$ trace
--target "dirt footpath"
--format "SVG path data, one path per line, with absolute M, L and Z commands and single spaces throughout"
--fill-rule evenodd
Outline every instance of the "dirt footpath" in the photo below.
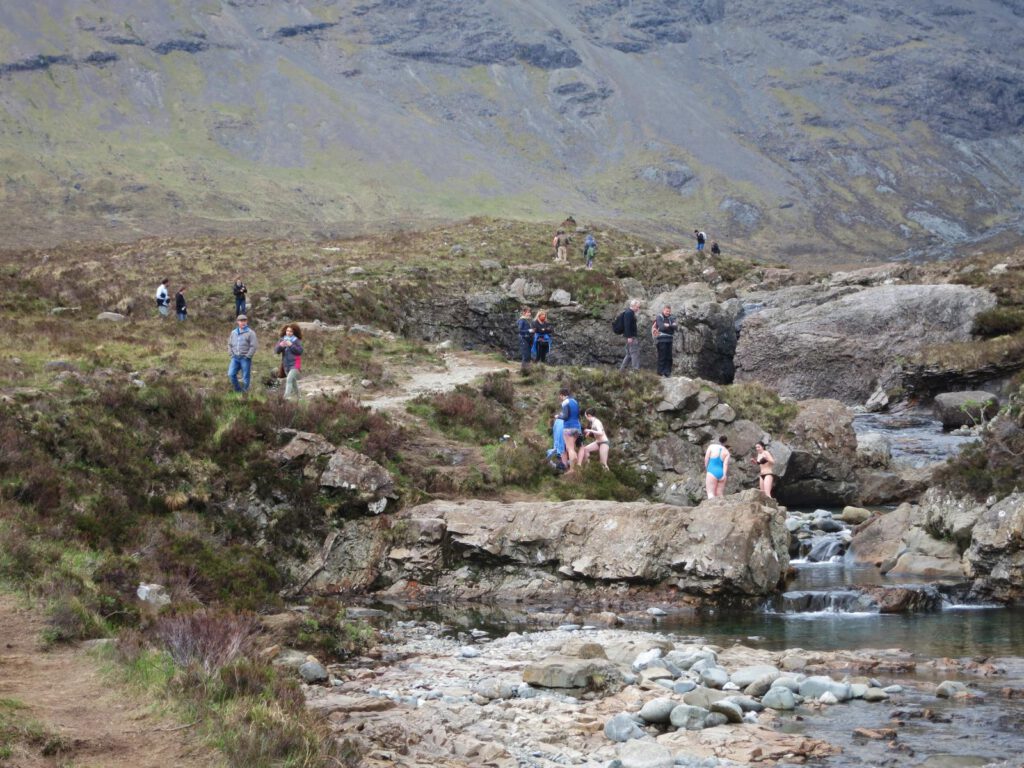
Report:
M 207 768 L 223 765 L 223 757 L 201 744 L 190 728 L 150 713 L 145 702 L 101 677 L 96 660 L 79 648 L 60 646 L 50 651 L 41 650 L 39 640 L 43 624 L 38 615 L 20 606 L 16 598 L 0 593 L 0 699 L 15 701 L 26 708 L 17 712 L 18 718 L 37 720 L 49 733 L 60 736 L 64 749 L 56 754 L 44 757 L 41 746 L 16 745 L 10 758 L 0 760 L 2 768 L 24 768 L 76 766 L 82 768 Z

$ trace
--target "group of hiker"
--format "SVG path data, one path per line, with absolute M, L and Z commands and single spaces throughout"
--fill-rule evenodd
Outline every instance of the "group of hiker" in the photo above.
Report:
M 707 236 L 705 232 L 698 229 L 694 229 L 693 236 L 696 241 L 696 250 L 699 252 L 703 252 L 707 240 Z M 717 241 L 712 241 L 710 249 L 711 256 L 720 256 L 721 250 Z
M 239 275 L 232 286 L 236 326 L 229 335 L 228 342 L 229 363 L 227 375 L 233 390 L 239 393 L 248 393 L 251 384 L 252 360 L 258 348 L 256 332 L 250 327 L 247 312 L 247 288 Z M 303 351 L 301 326 L 290 322 L 281 328 L 279 339 L 274 348 L 275 354 L 282 356 L 277 372 L 277 378 L 285 381 L 283 394 L 284 398 L 299 398 L 298 377 L 301 367 Z M 162 279 L 155 294 L 158 316 L 163 319 L 169 316 L 170 297 L 167 286 L 170 280 Z M 187 307 L 185 297 L 185 286 L 181 286 L 175 296 L 175 307 L 177 319 L 184 322 L 187 318 Z

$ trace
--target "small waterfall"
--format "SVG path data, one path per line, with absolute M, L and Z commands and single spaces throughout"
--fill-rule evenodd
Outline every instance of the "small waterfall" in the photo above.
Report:
M 843 556 L 847 547 L 847 542 L 841 535 L 835 534 L 816 537 L 802 543 L 807 548 L 803 558 L 808 562 L 817 563 L 830 562 Z
M 878 613 L 878 606 L 874 601 L 857 590 L 803 590 L 783 593 L 776 601 L 775 612 L 788 614 L 803 613 Z

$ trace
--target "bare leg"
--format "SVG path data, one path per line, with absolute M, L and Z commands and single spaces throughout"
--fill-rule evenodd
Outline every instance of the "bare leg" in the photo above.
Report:
M 609 447 L 606 443 L 599 446 L 599 455 L 600 461 L 602 465 L 606 470 L 609 469 L 608 464 Z
M 774 498 L 772 494 L 774 482 L 774 475 L 767 475 L 762 478 L 763 480 L 763 489 L 764 494 L 770 498 Z
M 718 481 L 714 476 L 709 473 L 706 473 L 706 489 L 707 495 L 709 499 L 715 497 L 715 488 Z
M 724 477 L 715 481 L 715 497 L 723 497 L 725 494 L 725 488 L 727 480 L 727 477 Z

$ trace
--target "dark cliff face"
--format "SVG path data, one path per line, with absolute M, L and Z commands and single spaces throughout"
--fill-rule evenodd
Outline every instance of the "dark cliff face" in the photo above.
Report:
M 823 262 L 889 258 L 935 249 L 937 256 L 999 230 L 1021 230 L 1023 164 L 1019 143 L 1024 124 L 1024 9 L 1017 0 L 885 3 L 878 0 L 766 3 L 751 0 L 538 0 L 450 3 L 439 0 L 383 0 L 359 3 L 182 0 L 141 9 L 127 2 L 47 2 L 0 7 L 0 138 L 5 148 L 4 244 L 43 243 L 77 236 L 124 239 L 149 232 L 250 232 L 324 234 L 413 220 L 500 211 L 505 216 L 560 217 L 568 211 L 680 238 L 698 225 L 719 240 L 769 258 Z

